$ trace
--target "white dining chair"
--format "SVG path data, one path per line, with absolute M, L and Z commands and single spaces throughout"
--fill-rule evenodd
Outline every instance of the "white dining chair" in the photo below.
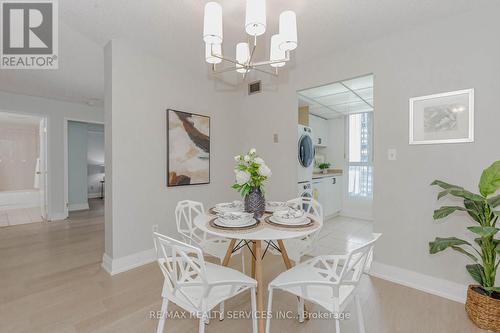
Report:
M 323 209 L 320 203 L 312 198 L 304 197 L 300 197 L 288 201 L 287 204 L 294 207 L 299 208 L 304 210 L 307 216 L 319 222 L 322 226 L 317 231 L 303 238 L 289 239 L 283 241 L 289 258 L 298 264 L 303 256 L 311 253 L 315 247 L 315 243 L 323 225 Z M 275 249 L 270 248 L 273 254 L 279 254 Z
M 365 333 L 362 311 L 356 289 L 362 275 L 365 271 L 368 258 L 377 240 L 382 234 L 373 234 L 373 239 L 346 254 L 319 256 L 306 261 L 278 275 L 269 285 L 268 313 L 272 312 L 272 299 L 274 290 L 279 289 L 290 293 L 298 297 L 299 301 L 298 307 L 299 321 L 304 322 L 304 300 L 317 304 L 336 316 L 335 321 L 336 333 L 340 333 L 340 320 L 338 316 L 344 311 L 346 306 L 354 298 L 356 307 L 359 331 Z M 270 331 L 270 316 L 266 323 L 266 333 Z
M 224 238 L 220 238 L 209 235 L 196 227 L 193 221 L 195 217 L 205 213 L 203 204 L 199 202 L 188 200 L 184 200 L 177 203 L 175 213 L 177 228 L 182 237 L 184 242 L 191 245 L 199 247 L 205 253 L 218 259 L 222 263 L 227 252 L 228 247 L 230 244 L 230 240 Z M 242 272 L 245 272 L 245 261 L 243 248 L 239 249 L 231 254 L 234 255 L 241 253 L 241 258 Z
M 156 333 L 162 333 L 164 329 L 169 301 L 172 302 L 187 311 L 196 314 L 199 319 L 199 332 L 203 333 L 209 318 L 209 313 L 215 306 L 220 305 L 220 320 L 224 320 L 224 301 L 249 289 L 251 296 L 252 323 L 253 333 L 257 332 L 256 307 L 256 296 L 255 292 L 257 283 L 255 280 L 236 270 L 223 266 L 205 262 L 202 251 L 198 248 L 163 235 L 157 232 L 153 232 L 153 239 L 159 265 L 164 277 L 161 313 Z

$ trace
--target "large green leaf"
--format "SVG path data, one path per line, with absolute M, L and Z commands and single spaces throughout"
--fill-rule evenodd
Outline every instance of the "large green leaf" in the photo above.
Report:
M 494 196 L 488 199 L 488 203 L 494 208 L 500 205 L 500 195 L 496 195 L 498 196 Z
M 475 262 L 478 262 L 478 258 L 473 254 L 458 246 L 451 246 L 452 249 L 463 254 L 467 256 Z
M 467 210 L 466 209 L 462 207 L 458 206 L 444 206 L 434 211 L 433 218 L 436 219 L 441 219 L 449 215 L 458 210 L 463 211 Z
M 455 188 L 459 189 L 463 189 L 462 187 L 455 185 L 450 184 L 439 180 L 435 180 L 430 184 L 433 185 L 438 186 L 446 190 L 448 189 Z
M 485 198 L 479 195 L 473 193 L 469 191 L 462 189 L 450 189 L 448 190 L 451 195 L 462 198 L 467 199 L 474 201 L 483 202 L 485 201 Z
M 478 202 L 466 199 L 464 201 L 464 205 L 467 210 L 467 212 L 474 220 L 480 224 L 483 224 L 485 217 L 484 205 Z
M 472 200 L 478 202 L 484 202 L 485 198 L 479 195 L 473 193 L 462 188 L 450 188 L 443 191 L 441 191 L 438 195 L 438 199 L 439 199 L 449 194 L 453 195 L 453 196 L 465 199 Z
M 434 254 L 444 250 L 450 247 L 464 245 L 471 245 L 470 243 L 464 240 L 459 239 L 455 237 L 451 237 L 445 238 L 436 237 L 434 241 L 433 242 L 429 242 L 429 253 Z
M 469 273 L 475 281 L 476 281 L 481 285 L 483 285 L 484 277 L 484 269 L 482 265 L 478 264 L 473 264 L 469 265 L 466 265 L 466 268 Z
M 484 290 L 492 292 L 493 290 L 493 292 L 497 292 L 500 293 L 500 287 L 482 287 Z
M 479 184 L 479 189 L 481 194 L 486 197 L 490 195 L 495 193 L 500 187 L 500 160 L 495 162 L 489 167 L 484 170 L 481 176 Z
M 496 234 L 500 229 L 494 227 L 490 227 L 486 226 L 487 227 L 479 226 L 475 226 L 471 227 L 468 227 L 467 229 L 476 234 L 477 234 L 482 237 L 490 237 Z

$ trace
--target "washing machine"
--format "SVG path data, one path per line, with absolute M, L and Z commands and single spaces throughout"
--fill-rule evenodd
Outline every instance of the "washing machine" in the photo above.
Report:
M 310 181 L 305 181 L 307 182 L 302 182 L 298 184 L 298 197 L 303 197 L 312 198 L 313 196 L 312 182 Z
M 298 128 L 298 143 L 297 145 L 298 149 L 297 153 L 298 159 L 298 183 L 307 182 L 311 182 L 313 173 L 315 152 L 313 141 L 312 133 L 312 129 L 310 127 L 299 125 Z

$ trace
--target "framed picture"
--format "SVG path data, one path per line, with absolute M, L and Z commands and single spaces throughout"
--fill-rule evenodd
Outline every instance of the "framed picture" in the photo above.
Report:
M 177 186 L 207 184 L 210 183 L 210 118 L 211 117 L 169 109 L 167 111 L 167 186 L 171 187 Z
M 421 97 L 411 98 L 409 102 L 409 144 L 415 144 L 461 143 L 474 142 L 474 89 L 463 90 L 426 96 Z

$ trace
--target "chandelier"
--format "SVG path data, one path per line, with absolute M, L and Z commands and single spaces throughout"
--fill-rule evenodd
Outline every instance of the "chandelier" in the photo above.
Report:
M 272 35 L 270 46 L 270 56 L 269 60 L 263 61 L 254 61 L 254 53 L 257 46 L 257 37 L 264 34 L 266 30 L 266 0 L 247 0 L 246 5 L 246 9 L 245 30 L 248 35 L 247 42 L 241 42 L 236 44 L 236 56 L 234 59 L 223 56 L 222 51 L 223 33 L 222 12 L 222 8 L 220 4 L 216 2 L 209 2 L 205 5 L 203 39 L 205 43 L 205 59 L 207 63 L 212 64 L 212 73 L 220 73 L 234 71 L 243 74 L 244 79 L 249 72 L 253 70 L 276 76 L 279 68 L 285 66 L 290 59 L 290 51 L 294 50 L 297 46 L 297 35 L 296 16 L 294 12 L 289 10 L 282 12 L 279 17 L 279 33 Z M 217 69 L 216 65 L 223 61 L 230 63 L 231 67 Z M 262 69 L 268 66 L 275 69 L 272 71 Z

